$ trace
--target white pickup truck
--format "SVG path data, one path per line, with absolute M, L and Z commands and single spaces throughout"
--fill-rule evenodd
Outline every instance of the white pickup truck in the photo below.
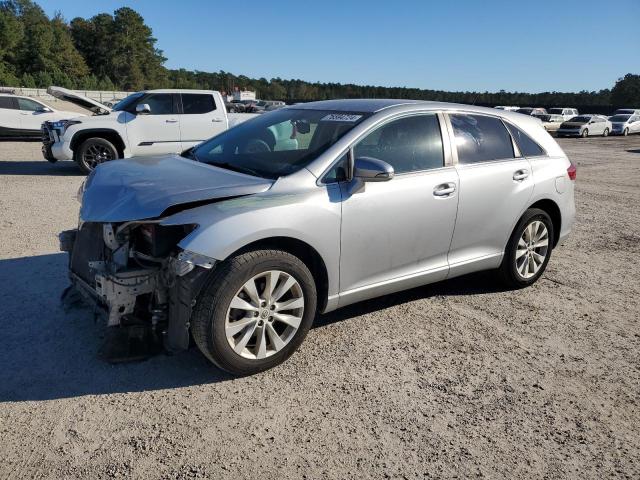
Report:
M 131 94 L 111 108 L 75 92 L 59 87 L 49 87 L 48 93 L 62 100 L 69 101 L 92 111 L 94 115 L 43 123 L 43 156 L 50 162 L 61 160 L 74 160 L 83 172 L 88 173 L 101 163 L 112 159 L 175 153 L 181 152 L 238 124 L 255 116 L 254 114 L 228 114 L 221 95 L 218 91 L 169 89 L 141 91 Z

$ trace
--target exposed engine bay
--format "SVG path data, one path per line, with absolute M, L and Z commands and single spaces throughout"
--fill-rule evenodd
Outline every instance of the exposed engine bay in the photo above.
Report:
M 84 223 L 77 229 L 64 231 L 60 235 L 60 250 L 69 252 L 69 271 L 71 286 L 63 296 L 63 301 L 68 304 L 78 299 L 78 294 L 86 302 L 94 306 L 97 314 L 105 317 L 109 327 L 125 327 L 134 326 L 145 329 L 155 341 L 172 353 L 189 347 L 189 321 L 196 298 L 208 271 L 214 267 L 215 260 L 182 250 L 176 244 L 194 229 L 195 225 L 164 226 L 159 224 L 160 219 L 119 223 Z

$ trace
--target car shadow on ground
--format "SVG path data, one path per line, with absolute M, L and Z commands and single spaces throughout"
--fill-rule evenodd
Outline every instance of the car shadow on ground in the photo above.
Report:
M 640 155 L 640 149 L 629 149 L 631 150 L 626 150 L 630 153 L 639 153 Z
M 3 331 L 0 342 L 0 402 L 49 400 L 89 395 L 146 391 L 220 382 L 233 378 L 209 364 L 196 348 L 173 356 L 159 355 L 142 362 L 110 364 L 97 356 L 106 332 L 106 327 L 94 322 L 90 308 L 79 308 L 65 312 L 60 303 L 60 295 L 68 283 L 66 276 L 67 254 L 58 253 L 38 256 L 0 260 L 0 325 Z M 319 328 L 360 315 L 399 304 L 438 295 L 465 295 L 487 293 L 500 289 L 493 281 L 487 281 L 486 274 L 477 274 L 359 303 L 319 317 L 313 327 Z
M 61 162 L 51 163 L 45 160 L 37 161 L 0 161 L 0 175 L 33 175 L 62 176 L 85 176 L 78 168 L 75 162 Z

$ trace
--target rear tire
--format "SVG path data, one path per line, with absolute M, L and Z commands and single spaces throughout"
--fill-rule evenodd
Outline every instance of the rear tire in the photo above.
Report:
M 75 152 L 74 158 L 80 169 L 83 173 L 87 174 L 94 170 L 101 163 L 119 158 L 118 152 L 115 146 L 105 138 L 94 137 L 86 140 L 79 146 Z
M 587 138 L 589 134 L 588 129 L 585 128 L 582 133 L 581 136 L 583 138 Z
M 498 271 L 501 281 L 510 288 L 521 288 L 529 286 L 536 282 L 544 272 L 549 261 L 553 247 L 554 231 L 553 224 L 548 214 L 542 210 L 533 208 L 527 210 L 515 228 L 507 244 L 501 265 Z
M 195 343 L 203 354 L 218 367 L 234 375 L 249 375 L 274 367 L 289 358 L 302 343 L 312 324 L 316 314 L 317 297 L 314 279 L 306 265 L 298 258 L 286 252 L 277 250 L 254 250 L 231 258 L 216 266 L 196 303 L 191 322 L 191 330 Z M 290 305 L 296 308 L 286 308 Z

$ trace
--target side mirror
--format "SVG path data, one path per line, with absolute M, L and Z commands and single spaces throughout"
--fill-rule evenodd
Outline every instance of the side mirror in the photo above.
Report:
M 394 170 L 392 166 L 381 160 L 371 157 L 359 157 L 355 159 L 354 166 L 354 177 L 366 182 L 382 182 L 391 180 L 394 176 Z
M 48 113 L 53 111 L 50 108 L 43 106 L 41 107 L 36 108 L 35 112 L 38 113 Z
M 136 106 L 136 114 L 146 115 L 151 113 L 151 109 L 149 104 L 139 104 L 137 105 Z

